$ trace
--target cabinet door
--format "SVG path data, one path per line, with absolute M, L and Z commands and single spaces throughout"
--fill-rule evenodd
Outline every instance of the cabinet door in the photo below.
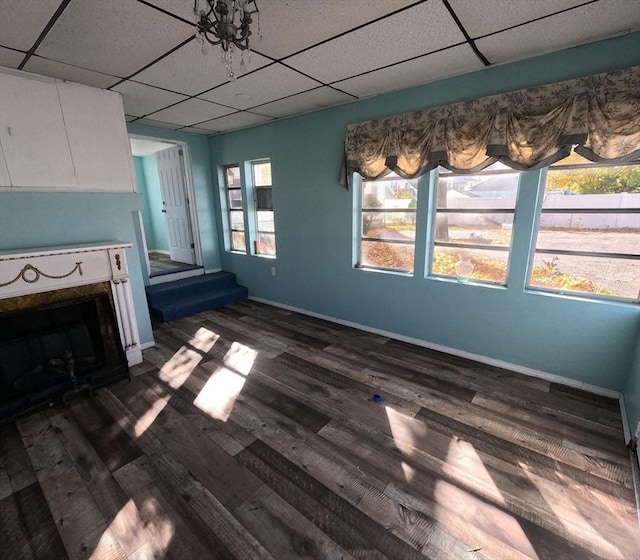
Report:
M 78 180 L 78 189 L 108 191 L 131 192 L 135 191 L 132 170 L 132 159 L 121 100 L 118 93 L 60 81 L 58 87 L 61 105 L 74 164 Z
M 75 187 L 76 180 L 69 146 L 55 82 L 28 78 L 0 72 L 0 140 L 12 186 L 42 188 Z

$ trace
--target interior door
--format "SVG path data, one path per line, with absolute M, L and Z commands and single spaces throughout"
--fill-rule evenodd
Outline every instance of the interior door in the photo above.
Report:
M 195 264 L 195 256 L 189 216 L 189 204 L 186 194 L 183 169 L 182 148 L 177 146 L 158 152 L 156 156 L 159 178 L 163 202 L 163 211 L 167 222 L 170 251 L 170 258 L 175 261 L 190 264 Z

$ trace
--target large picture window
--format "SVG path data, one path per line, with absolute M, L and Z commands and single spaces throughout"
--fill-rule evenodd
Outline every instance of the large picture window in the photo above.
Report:
M 363 181 L 361 188 L 361 226 L 359 267 L 413 272 L 416 223 L 417 189 L 417 179 L 406 180 L 393 173 L 374 181 Z
M 512 233 L 520 173 L 497 163 L 480 172 L 466 175 L 453 173 L 443 168 L 439 168 L 432 217 L 433 227 L 430 275 L 456 277 L 462 281 L 472 280 L 506 285 Z
M 573 153 L 547 171 L 542 197 L 535 249 L 529 273 L 529 286 L 562 293 L 573 292 L 638 300 L 640 292 L 640 165 L 605 165 L 591 162 Z

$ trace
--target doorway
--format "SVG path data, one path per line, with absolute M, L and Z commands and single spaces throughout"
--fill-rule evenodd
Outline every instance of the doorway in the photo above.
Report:
M 138 190 L 143 197 L 143 208 L 141 214 L 141 225 L 145 246 L 145 255 L 149 284 L 155 284 L 195 275 L 203 274 L 194 195 L 191 177 L 188 147 L 186 144 L 168 140 L 131 135 L 130 139 Z

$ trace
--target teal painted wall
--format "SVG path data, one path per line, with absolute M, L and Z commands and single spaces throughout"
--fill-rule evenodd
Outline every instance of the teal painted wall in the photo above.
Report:
M 147 231 L 147 223 L 145 223 L 145 236 L 148 250 L 170 251 L 167 222 L 162 211 L 163 208 L 158 169 L 155 155 L 149 155 L 141 158 L 134 158 L 142 160 L 142 169 L 145 179 L 145 199 L 146 203 L 143 212 L 143 217 L 149 225 L 149 231 Z
M 624 401 L 632 437 L 640 418 L 640 334 L 636 341 L 636 348 L 635 359 L 630 372 L 624 391 Z
M 151 325 L 147 308 L 136 237 L 137 212 L 142 208 L 142 197 L 136 194 L 48 192 L 0 192 L 0 250 L 109 241 L 126 241 L 134 244 L 126 253 L 141 343 L 153 341 Z
M 133 157 L 135 175 L 137 188 L 137 192 L 142 196 L 143 205 L 142 210 L 142 219 L 147 246 L 152 248 L 155 244 L 155 240 L 153 224 L 150 218 L 149 204 L 147 190 L 146 180 L 143 165 L 143 157 Z
M 640 32 L 518 63 L 490 68 L 479 72 L 298 117 L 209 138 L 210 155 L 214 170 L 218 239 L 222 239 L 222 220 L 219 207 L 220 166 L 262 158 L 271 158 L 278 257 L 274 260 L 225 252 L 221 243 L 223 269 L 235 272 L 240 282 L 249 288 L 250 295 L 434 343 L 618 391 L 623 389 L 631 372 L 640 324 L 640 308 L 636 305 L 594 301 L 525 292 L 524 288 L 539 172 L 524 173 L 518 212 L 513 232 L 514 244 L 509 286 L 504 288 L 463 285 L 444 280 L 426 279 L 418 272 L 424 269 L 424 239 L 419 239 L 415 277 L 353 269 L 353 194 L 337 184 L 346 124 L 411 110 L 440 105 L 640 64 Z M 426 217 L 424 205 L 419 210 L 418 219 Z M 276 266 L 277 276 L 271 276 L 270 267 Z M 426 181 L 421 181 L 423 198 Z
M 191 161 L 191 168 L 196 198 L 196 205 L 198 212 L 198 227 L 202 249 L 203 263 L 205 270 L 215 270 L 221 268 L 220 246 L 224 246 L 221 242 L 216 224 L 216 217 L 219 213 L 219 200 L 215 194 L 214 183 L 212 177 L 212 169 L 207 138 L 197 135 L 156 128 L 128 123 L 127 127 L 130 134 L 145 136 L 162 139 L 184 142 L 188 145 L 189 156 Z M 150 181 L 148 173 L 146 179 Z M 152 156 L 146 156 L 145 159 Z

